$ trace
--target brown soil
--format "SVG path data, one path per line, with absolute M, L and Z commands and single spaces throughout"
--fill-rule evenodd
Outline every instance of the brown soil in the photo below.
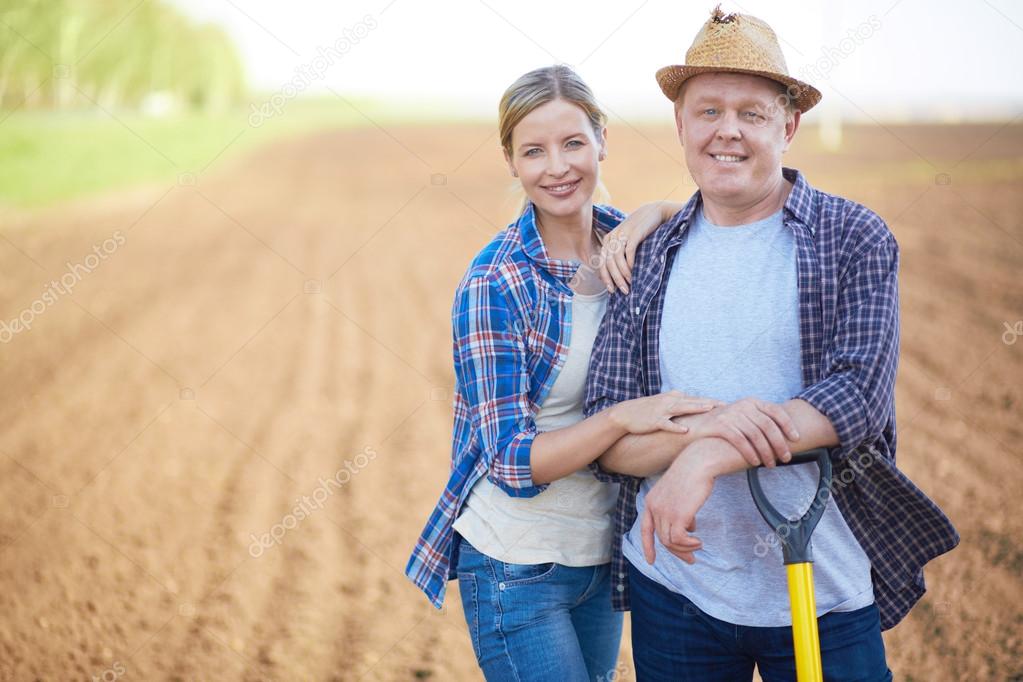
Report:
M 50 306 L 39 306 L 31 327 L 0 346 L 0 651 L 0 679 L 281 680 L 479 680 L 454 584 L 444 611 L 436 612 L 402 574 L 407 555 L 446 478 L 449 462 L 451 373 L 449 315 L 452 291 L 469 259 L 510 217 L 517 204 L 492 131 L 483 125 L 328 132 L 259 150 L 191 183 L 135 190 L 28 214 L 8 210 L 0 218 L 0 319 L 9 321 L 42 297 L 46 286 L 120 230 L 125 241 Z M 842 154 L 819 151 L 814 130 L 804 130 L 786 162 L 801 168 L 818 187 L 864 202 L 887 219 L 902 245 L 902 359 L 898 383 L 899 465 L 949 513 L 964 537 L 961 547 L 928 566 L 929 593 L 908 619 L 886 636 L 891 666 L 902 680 L 1019 679 L 1023 676 L 1023 522 L 1018 510 L 1023 491 L 1023 339 L 1010 345 L 1002 337 L 1023 315 L 1023 127 L 851 128 Z M 629 211 L 643 201 L 692 193 L 670 128 L 636 128 L 614 120 L 604 178 L 616 204 Z M 287 521 L 304 495 L 323 500 L 271 546 L 250 548 L 252 539 Z M 622 661 L 632 670 L 627 637 Z

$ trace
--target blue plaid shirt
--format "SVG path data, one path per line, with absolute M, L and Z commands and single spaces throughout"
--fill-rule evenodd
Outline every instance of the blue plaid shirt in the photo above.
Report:
M 537 228 L 533 206 L 529 204 L 519 219 L 500 233 L 476 256 L 456 290 L 453 307 L 453 350 L 456 381 L 451 475 L 446 486 L 413 551 L 406 568 L 406 575 L 425 592 L 437 609 L 442 606 L 447 581 L 456 578 L 457 553 L 452 526 L 475 483 L 484 475 L 512 497 L 532 497 L 547 487 L 532 481 L 530 449 L 537 432 L 534 420 L 567 357 L 571 328 L 571 301 L 573 293 L 569 283 L 580 263 L 549 258 Z M 609 206 L 593 205 L 593 226 L 602 232 L 615 228 L 625 215 Z
M 841 444 L 830 451 L 835 464 L 833 494 L 845 520 L 871 561 L 874 592 L 884 630 L 897 624 L 925 592 L 922 567 L 933 558 L 956 547 L 960 538 L 941 510 L 895 466 L 896 441 L 894 395 L 899 339 L 898 286 L 898 245 L 882 219 L 862 205 L 813 189 L 797 171 L 786 168 L 782 173 L 794 185 L 784 206 L 784 223 L 793 233 L 796 245 L 803 390 L 795 397 L 806 401 L 830 419 Z M 698 191 L 680 212 L 650 235 L 637 249 L 630 294 L 612 294 L 593 347 L 587 385 L 585 416 L 590 416 L 618 402 L 661 392 L 658 340 L 667 279 L 675 255 L 701 198 Z M 618 610 L 629 609 L 626 561 L 622 554 L 622 537 L 634 525 L 640 479 L 603 472 L 594 464 L 598 478 L 622 483 L 616 514 L 612 566 L 614 607 Z

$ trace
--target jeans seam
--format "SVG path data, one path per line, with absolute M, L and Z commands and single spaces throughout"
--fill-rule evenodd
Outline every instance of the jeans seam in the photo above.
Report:
M 603 581 L 599 579 L 601 575 L 601 570 L 604 565 L 598 565 L 593 567 L 593 571 L 589 583 L 581 596 L 577 601 L 575 605 L 576 607 L 588 601 L 600 588 Z
M 472 595 L 471 594 L 472 611 L 471 615 L 472 621 L 469 625 L 470 637 L 473 648 L 478 661 L 482 660 L 482 651 L 479 639 L 479 615 L 480 611 L 479 606 L 479 596 L 477 578 L 476 574 L 471 572 L 463 572 L 457 574 L 460 580 L 460 588 L 462 578 L 467 582 L 471 581 Z
M 492 582 L 492 601 L 494 608 L 494 628 L 495 634 L 500 642 L 501 649 L 516 682 L 520 682 L 520 676 L 508 646 L 503 627 L 503 610 L 500 596 L 502 592 L 500 588 L 501 581 L 498 577 L 495 564 L 497 561 L 486 555 L 482 555 Z

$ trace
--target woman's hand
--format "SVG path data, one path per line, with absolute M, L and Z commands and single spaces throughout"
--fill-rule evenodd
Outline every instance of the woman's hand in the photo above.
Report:
M 664 222 L 681 209 L 683 204 L 672 202 L 651 202 L 640 206 L 614 229 L 607 233 L 603 240 L 598 273 L 609 292 L 613 292 L 615 285 L 624 293 L 628 293 L 631 282 L 631 275 L 636 249 L 640 243 L 652 233 Z
M 706 398 L 699 398 L 686 395 L 680 391 L 674 390 L 653 396 L 624 401 L 609 408 L 611 419 L 625 432 L 633 434 L 645 434 L 660 430 L 683 434 L 688 433 L 689 426 L 672 421 L 673 416 L 702 414 L 724 404 L 719 401 Z

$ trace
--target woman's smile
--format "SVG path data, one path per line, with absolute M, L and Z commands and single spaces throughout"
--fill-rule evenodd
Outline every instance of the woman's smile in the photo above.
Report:
M 557 198 L 562 198 L 567 197 L 574 193 L 581 183 L 582 179 L 578 179 L 568 182 L 559 182 L 558 184 L 540 185 L 548 194 Z

